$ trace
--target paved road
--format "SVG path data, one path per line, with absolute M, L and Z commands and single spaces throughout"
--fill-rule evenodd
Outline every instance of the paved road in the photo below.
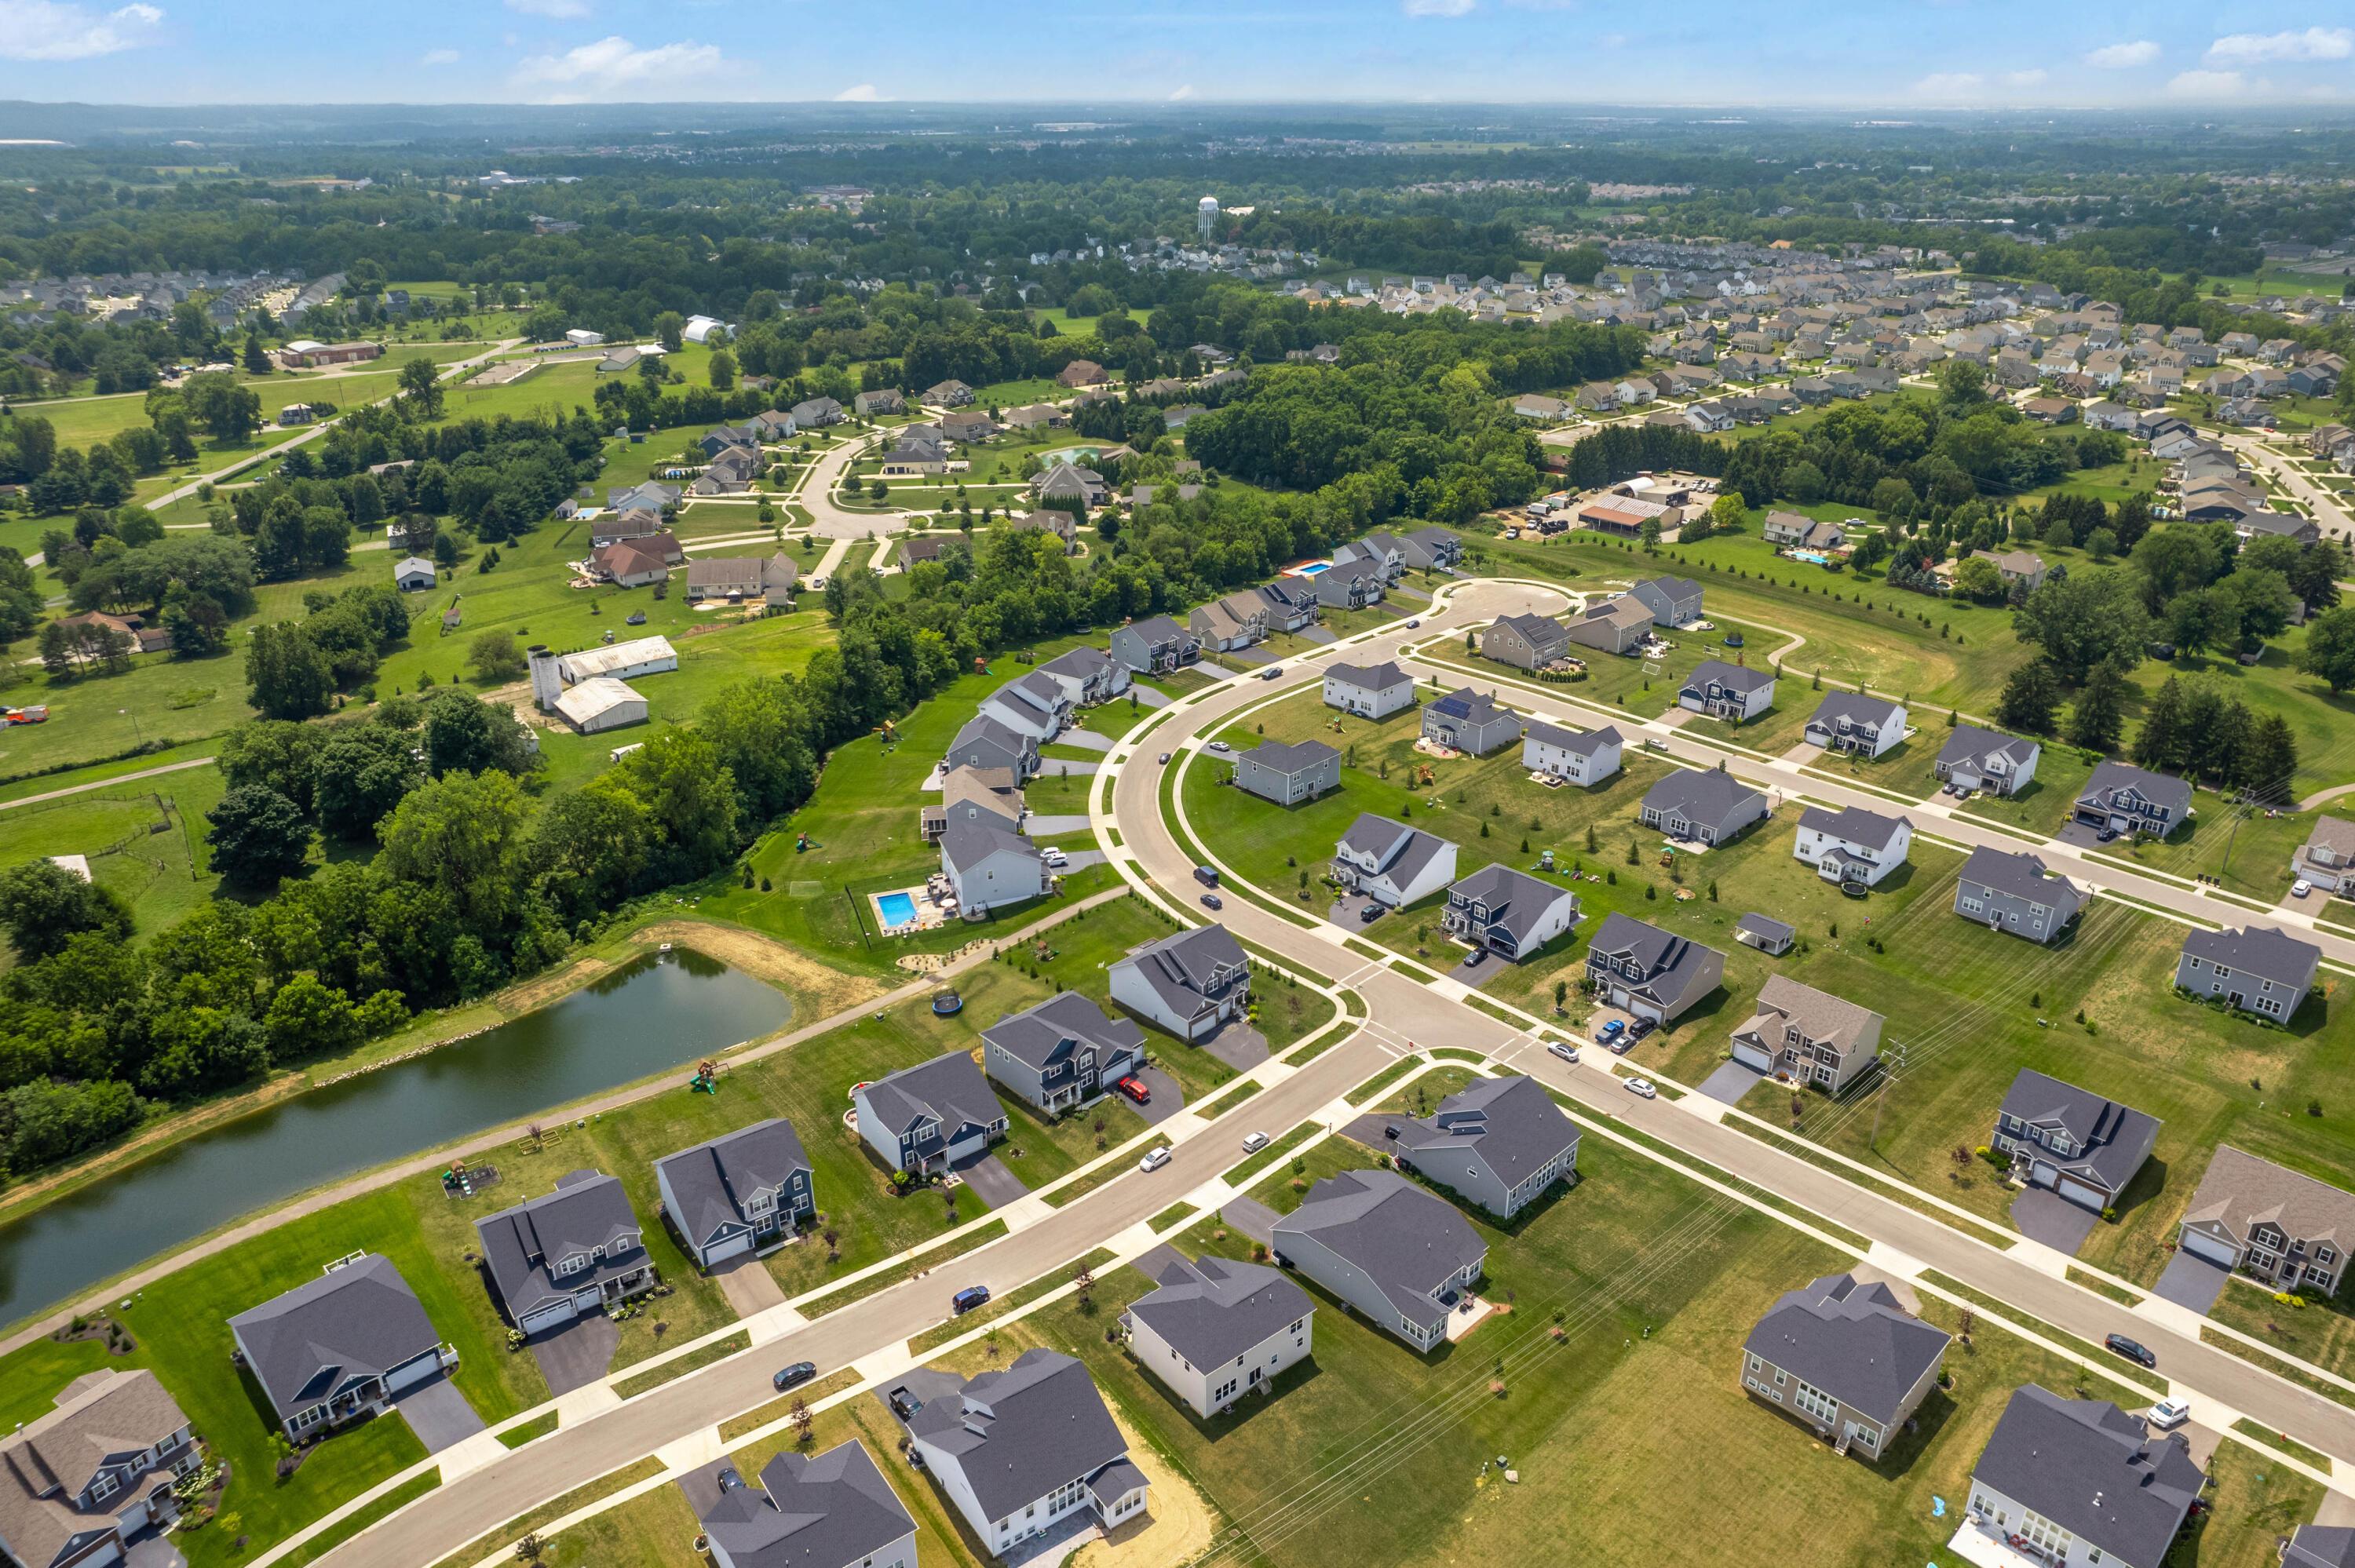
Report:
M 178 761 L 118 775 L 107 779 L 46 791 L 0 802 L 0 810 L 22 807 L 187 769 L 211 765 L 217 759 L 209 756 Z

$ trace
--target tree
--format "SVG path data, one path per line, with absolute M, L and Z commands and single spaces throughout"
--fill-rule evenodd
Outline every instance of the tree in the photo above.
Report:
M 664 311 L 655 315 L 653 324 L 655 335 L 666 351 L 676 354 L 683 348 L 686 319 L 677 311 Z
M 1849 565 L 1858 571 L 1869 571 L 1890 555 L 1891 547 L 1886 533 L 1871 532 L 1861 535 L 1850 549 Z
M 378 868 L 396 882 L 443 895 L 466 933 L 498 932 L 506 927 L 522 905 L 529 804 L 511 775 L 496 770 L 479 773 L 453 772 L 408 793 L 381 828 Z
M 373 835 L 378 825 L 426 775 L 416 757 L 413 737 L 389 725 L 374 722 L 332 726 L 317 746 L 311 773 L 314 784 L 314 810 L 321 831 L 337 839 L 357 840 Z
M 123 903 L 110 890 L 42 857 L 0 872 L 0 929 L 5 929 L 20 962 L 30 963 L 62 951 L 73 938 L 84 932 L 98 933 L 113 942 L 127 941 L 133 931 L 132 916 Z
M 2129 573 L 2115 568 L 2081 570 L 2062 577 L 2050 577 L 2028 597 L 2012 617 L 2015 633 L 2023 641 L 2040 646 L 2061 680 L 2071 686 L 2080 683 L 2096 664 L 2110 662 L 2127 672 L 2141 660 L 2148 635 L 2148 620 Z
M 1987 369 L 1975 361 L 1955 356 L 1940 363 L 1936 375 L 1941 408 L 1949 415 L 1963 414 L 1988 400 Z
M 2329 609 L 2308 624 L 2306 641 L 2296 658 L 2298 669 L 2324 680 L 2334 695 L 2355 686 L 2355 607 Z
M 496 770 L 513 775 L 528 771 L 533 762 L 526 733 L 508 708 L 484 701 L 453 686 L 439 691 L 425 705 L 421 736 L 427 768 L 435 779 L 454 773 Z
M 1996 712 L 1998 722 L 2007 727 L 2039 735 L 2051 732 L 2053 715 L 2064 694 L 2058 673 L 2050 659 L 2037 658 L 2015 671 L 2004 688 Z
M 437 366 L 428 358 L 412 358 L 402 366 L 397 381 L 398 394 L 404 410 L 414 419 L 428 421 L 439 418 L 443 411 L 445 394 Z
M 1993 562 L 1977 556 L 1972 556 L 1958 563 L 1954 577 L 1954 589 L 1959 595 L 1983 604 L 2001 604 L 2008 595 L 2008 589 L 1999 571 Z
M 333 676 L 326 656 L 298 625 L 285 621 L 254 628 L 246 658 L 250 703 L 268 718 L 304 719 L 326 713 L 335 691 Z
M 469 644 L 469 664 L 479 683 L 489 685 L 501 684 L 522 677 L 527 671 L 527 662 L 510 633 L 499 630 L 486 630 L 476 635 Z
M 1735 534 L 1742 531 L 1747 520 L 1747 510 L 1742 493 L 1734 491 L 1727 491 L 1718 496 L 1710 508 L 1709 516 L 1711 534 Z
M 2165 624 L 2169 639 L 2181 653 L 2196 654 L 2214 647 L 2228 647 L 2237 641 L 2239 620 L 2236 605 L 2219 588 L 2198 588 L 2177 595 L 2165 608 Z
M 2106 563 L 2117 554 L 2119 543 L 2116 534 L 2107 527 L 2092 529 L 2083 542 L 2084 550 L 2098 563 Z
M 2153 770 L 2179 766 L 2183 749 L 2182 728 L 2186 715 L 2186 694 L 2180 677 L 2170 674 L 2145 705 L 2142 724 L 2131 752 L 2136 765 Z
M 226 370 L 196 373 L 183 382 L 178 393 L 190 416 L 218 442 L 243 442 L 260 427 L 261 416 L 259 396 L 236 379 L 235 374 Z
M 711 353 L 708 366 L 709 384 L 714 389 L 724 392 L 734 390 L 739 368 L 735 356 L 724 347 Z
M 1657 556 L 1660 546 L 1661 530 L 1657 517 L 1646 517 L 1639 526 L 1639 536 L 1641 546 L 1647 556 Z
M 326 985 L 308 972 L 293 976 L 272 997 L 262 1022 L 272 1064 L 282 1065 L 314 1055 L 334 1055 L 356 1048 L 367 1035 L 357 1009 L 343 992 Z
M 206 837 L 214 868 L 232 882 L 265 888 L 299 871 L 306 862 L 315 833 L 293 801 L 267 786 L 250 785 L 230 789 L 207 815 L 211 826 Z
M 2228 557 L 2229 528 L 2179 524 L 2161 527 L 2144 535 L 2132 548 L 2128 557 L 2142 579 L 2143 602 L 2154 612 L 2183 592 L 2212 583 L 2223 572 Z
M 245 340 L 242 354 L 242 368 L 250 375 L 269 375 L 276 369 L 264 346 L 259 330 L 250 330 Z
M 2338 584 L 2350 570 L 2347 548 L 2336 539 L 2324 539 L 2302 550 L 2287 574 L 2289 586 L 2297 598 L 2305 601 L 2309 613 L 2318 613 L 2336 606 L 2341 598 Z M 2355 385 L 2352 379 L 2341 385 Z
M 1829 482 L 1821 468 L 1810 461 L 1802 459 L 1789 464 L 1784 469 L 1779 483 L 1780 492 L 1799 505 L 1814 504 L 1825 499 Z
M 2113 665 L 2096 665 L 2077 693 L 2072 708 L 2066 737 L 2071 744 L 2088 750 L 2105 752 L 2116 746 L 2123 726 L 2123 702 L 2128 684 Z
M 2286 577 L 2278 570 L 2244 566 L 2225 576 L 2213 589 L 2233 609 L 2235 637 L 2268 640 L 2278 636 L 2287 628 L 2296 602 Z
M 2238 782 L 2253 800 L 2267 806 L 2286 806 L 2293 800 L 2292 785 L 2297 764 L 2297 741 L 2285 715 L 2268 713 L 2254 721 L 2246 745 L 2241 749 Z

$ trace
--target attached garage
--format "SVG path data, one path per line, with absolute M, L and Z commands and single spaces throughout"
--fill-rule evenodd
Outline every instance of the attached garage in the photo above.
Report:
M 2030 1169 L 2030 1181 L 2034 1185 L 2049 1188 L 2054 1187 L 2058 1179 L 2058 1169 L 2049 1161 L 2040 1160 L 2033 1162 Z
M 1771 1075 L 1774 1069 L 1770 1053 L 1757 1044 L 1743 1041 L 1736 1041 L 1732 1046 L 1732 1055 L 1734 1060 L 1763 1074 Z
M 435 1351 L 419 1356 L 388 1372 L 385 1379 L 387 1396 L 395 1396 L 427 1381 L 442 1369 L 438 1346 Z
M 2231 1242 L 2186 1227 L 2180 1234 L 2183 1251 L 2228 1269 L 2236 1266 L 2238 1261 L 2237 1249 Z
M 708 1243 L 698 1249 L 699 1261 L 708 1267 L 724 1260 L 742 1255 L 751 1249 L 752 1236 L 749 1230 L 737 1228 Z
M 527 1335 L 557 1327 L 570 1320 L 577 1313 L 572 1301 L 565 1300 L 549 1305 L 525 1315 L 518 1320 L 517 1327 Z
M 2109 1196 L 2099 1189 L 2071 1178 L 2062 1177 L 2055 1189 L 2060 1196 L 2081 1206 L 2098 1211 L 2108 1205 Z

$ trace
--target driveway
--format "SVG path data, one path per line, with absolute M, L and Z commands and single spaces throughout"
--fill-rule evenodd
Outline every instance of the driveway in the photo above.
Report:
M 1186 1102 L 1183 1086 L 1162 1068 L 1147 1066 L 1134 1075 L 1148 1088 L 1150 1098 L 1145 1106 L 1136 1106 L 1122 1097 L 1122 1103 L 1128 1104 L 1148 1125 L 1156 1125 L 1178 1114 L 1184 1107 Z
M 1226 651 L 1222 656 L 1238 663 L 1254 667 L 1263 666 L 1277 662 L 1278 656 L 1264 648 L 1254 646 Z
M 1338 635 L 1329 629 L 1319 625 L 1311 625 L 1303 628 L 1295 633 L 1301 640 L 1323 645 L 1329 645 L 1338 642 Z
M 1068 853 L 1064 863 L 1060 867 L 1050 868 L 1060 874 L 1076 873 L 1104 862 L 1107 858 L 1103 852 L 1096 850 L 1074 850 Z
M 1751 1088 L 1763 1080 L 1764 1075 L 1746 1065 L 1729 1059 L 1713 1071 L 1699 1086 L 1700 1093 L 1728 1105 L 1736 1104 Z
M 1265 1036 L 1253 1026 L 1241 1022 L 1231 1022 L 1199 1047 L 1240 1072 L 1247 1072 L 1267 1059 L 1271 1054 Z
M 186 1560 L 168 1535 L 151 1529 L 127 1543 L 123 1562 L 131 1568 L 186 1568 Z
M 1024 829 L 1027 834 L 1035 839 L 1085 831 L 1091 826 L 1091 817 L 1083 813 L 1035 813 L 1025 820 Z
M 619 1343 L 619 1328 L 601 1312 L 594 1312 L 527 1341 L 553 1396 L 597 1383 L 606 1375 Z
M 2064 1200 L 2048 1189 L 2031 1187 L 2018 1194 L 2009 1211 L 2015 1224 L 2023 1234 L 2072 1256 L 2077 1253 L 2100 1218 L 2096 1213 Z
M 2179 1250 L 2155 1284 L 2154 1292 L 2159 1298 L 2203 1315 L 2207 1314 L 2226 1285 L 2228 1270 L 2188 1252 Z
M 995 1156 L 991 1154 L 961 1168 L 958 1172 L 966 1183 L 993 1209 L 1005 1206 L 1027 1195 L 1028 1187 Z
M 474 1410 L 457 1385 L 445 1374 L 400 1396 L 395 1405 L 429 1454 L 442 1452 L 468 1437 L 486 1430 L 486 1424 Z
M 1510 962 L 1485 949 L 1468 949 L 1462 959 L 1449 971 L 1449 977 L 1468 988 L 1477 989 L 1512 969 Z
M 712 1274 L 729 1305 L 739 1319 L 748 1319 L 763 1310 L 784 1303 L 787 1298 L 762 1260 L 748 1254 L 719 1266 Z
M 1084 760 L 1058 758 L 1043 758 L 1038 777 L 1072 778 L 1092 776 L 1098 771 L 1101 764 L 1094 760 Z
M 1389 1129 L 1397 1118 L 1388 1114 L 1369 1113 L 1354 1118 L 1339 1128 L 1342 1135 L 1378 1152 L 1387 1153 L 1391 1147 Z
M 1131 686 L 1130 693 L 1143 708 L 1156 709 L 1168 705 L 1173 700 L 1169 695 L 1155 688 L 1137 684 Z
M 1387 907 L 1369 895 L 1351 893 L 1344 895 L 1329 906 L 1327 918 L 1350 931 L 1362 929 L 1365 926 L 1378 922 L 1368 922 L 1362 918 L 1362 912 L 1369 907 Z
M 1220 1218 L 1232 1228 L 1263 1244 L 1271 1244 L 1273 1225 L 1280 1216 L 1269 1206 L 1256 1200 L 1245 1197 L 1239 1197 L 1231 1200 L 1220 1211 Z
M 2106 842 L 2101 838 L 2102 830 L 2072 821 L 2063 824 L 2051 835 L 2056 841 L 2088 850 L 2108 851 L 2116 846 L 2132 843 L 2127 835 L 2119 835 Z
M 1054 743 L 1102 753 L 1110 751 L 1114 744 L 1112 737 L 1094 731 L 1080 728 L 1071 728 L 1056 736 Z

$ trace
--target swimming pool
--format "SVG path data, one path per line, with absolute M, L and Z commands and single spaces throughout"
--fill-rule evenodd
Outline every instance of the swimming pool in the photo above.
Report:
M 1330 569 L 1332 563 L 1328 560 L 1304 563 L 1286 568 L 1283 574 L 1298 577 L 1314 577 Z
M 1829 559 L 1828 556 L 1817 552 L 1796 550 L 1789 552 L 1792 558 L 1811 564 L 1823 565 L 1828 563 Z
M 876 902 L 888 931 L 916 923 L 917 913 L 913 898 L 902 891 L 879 895 Z

